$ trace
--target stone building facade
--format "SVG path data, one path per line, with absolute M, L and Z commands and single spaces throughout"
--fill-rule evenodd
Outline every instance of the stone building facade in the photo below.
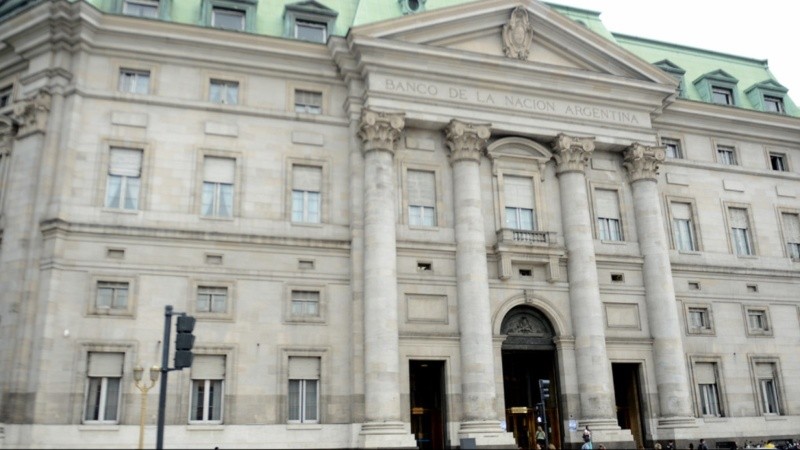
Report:
M 796 437 L 800 416 L 800 360 L 800 112 L 764 62 L 608 33 L 594 12 L 525 0 L 310 1 L 216 0 L 11 1 L 0 7 L 0 409 L 2 448 L 106 448 L 136 445 L 143 396 L 135 385 L 133 368 L 160 364 L 165 305 L 197 318 L 193 368 L 169 372 L 165 440 L 171 447 L 302 448 L 531 447 L 538 420 L 547 420 L 548 440 L 562 447 L 579 446 L 583 427 L 590 426 L 596 443 L 629 448 L 665 441 L 719 443 Z M 147 443 L 155 439 L 157 387 L 149 391 L 144 431 Z M 542 406 L 538 380 L 550 380 L 550 397 Z

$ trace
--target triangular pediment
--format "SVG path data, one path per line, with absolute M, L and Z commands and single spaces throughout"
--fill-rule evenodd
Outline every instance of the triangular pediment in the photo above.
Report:
M 429 11 L 383 22 L 355 27 L 350 30 L 351 36 L 394 41 L 420 46 L 448 49 L 456 53 L 469 54 L 509 59 L 534 65 L 564 68 L 667 84 L 675 84 L 674 79 L 663 71 L 639 58 L 607 38 L 595 32 L 578 22 L 569 18 L 539 0 L 483 0 L 456 6 Z
M 314 0 L 306 0 L 288 4 L 284 7 L 291 11 L 335 17 L 338 15 L 338 12 Z

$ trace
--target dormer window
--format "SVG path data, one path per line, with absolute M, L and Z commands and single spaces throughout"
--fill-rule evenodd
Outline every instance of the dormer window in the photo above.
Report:
M 247 31 L 251 32 L 255 31 L 255 20 L 257 0 L 203 0 L 202 6 L 203 22 L 206 26 L 225 30 L 240 31 Z
M 158 17 L 159 4 L 158 0 L 124 0 L 123 9 L 123 14 L 140 17 L 154 18 Z
M 685 97 L 686 94 L 685 89 L 685 82 L 684 80 L 685 70 L 668 60 L 666 59 L 661 61 L 654 63 L 654 65 L 664 71 L 671 75 L 677 79 L 679 84 L 678 89 L 678 95 L 681 97 Z
M 719 70 L 702 75 L 692 83 L 696 86 L 698 92 L 703 100 L 707 102 L 722 105 L 737 106 L 741 105 L 737 87 L 738 80 L 722 70 Z
M 286 5 L 284 16 L 285 22 L 285 36 L 296 39 L 310 42 L 325 43 L 330 35 L 332 31 L 338 13 L 337 12 L 314 0 L 308 0 L 292 4 Z
M 755 109 L 767 112 L 782 114 L 786 114 L 786 105 L 783 99 L 789 90 L 772 79 L 755 84 L 746 90 L 745 93 Z

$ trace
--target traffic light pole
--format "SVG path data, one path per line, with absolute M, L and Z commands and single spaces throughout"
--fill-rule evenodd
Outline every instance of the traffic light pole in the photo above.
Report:
M 163 450 L 163 440 L 165 417 L 165 413 L 167 390 L 167 378 L 169 371 L 169 352 L 171 333 L 171 323 L 173 312 L 173 305 L 166 305 L 165 310 L 164 335 L 162 343 L 162 355 L 161 374 L 159 398 L 158 413 L 156 450 Z

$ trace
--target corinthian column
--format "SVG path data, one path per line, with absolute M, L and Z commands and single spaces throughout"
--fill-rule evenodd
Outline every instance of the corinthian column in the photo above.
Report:
M 563 229 L 568 259 L 567 264 L 570 304 L 574 335 L 581 420 L 595 430 L 606 429 L 617 429 L 613 398 L 610 365 L 606 351 L 602 305 L 600 295 L 585 176 L 585 167 L 594 149 L 594 138 L 575 138 L 560 134 L 552 145 L 559 181 Z
M 394 148 L 404 126 L 404 115 L 400 113 L 385 113 L 363 109 L 358 135 L 362 139 L 365 162 L 364 191 L 364 311 L 365 407 L 365 423 L 361 426 L 360 445 L 364 447 L 414 447 L 416 443 L 412 436 L 401 421 L 399 374 L 399 351 L 396 258 L 395 180 L 393 165 Z
M 655 370 L 660 409 L 660 424 L 674 425 L 674 422 L 693 422 L 688 376 L 686 372 L 679 320 L 676 304 L 666 234 L 664 230 L 656 177 L 658 167 L 665 157 L 665 150 L 661 147 L 648 147 L 635 143 L 624 151 L 623 166 L 627 169 L 633 193 L 635 217 L 641 251 L 644 259 L 643 271 L 648 320 L 654 343 Z
M 473 124 L 452 120 L 445 130 L 447 145 L 450 151 L 450 161 L 453 168 L 457 291 L 460 339 L 463 415 L 459 434 L 460 438 L 474 438 L 477 446 L 496 446 L 513 444 L 513 436 L 502 432 L 496 408 L 496 391 L 487 264 L 479 168 L 481 156 L 485 150 L 487 140 L 491 134 L 489 124 Z

